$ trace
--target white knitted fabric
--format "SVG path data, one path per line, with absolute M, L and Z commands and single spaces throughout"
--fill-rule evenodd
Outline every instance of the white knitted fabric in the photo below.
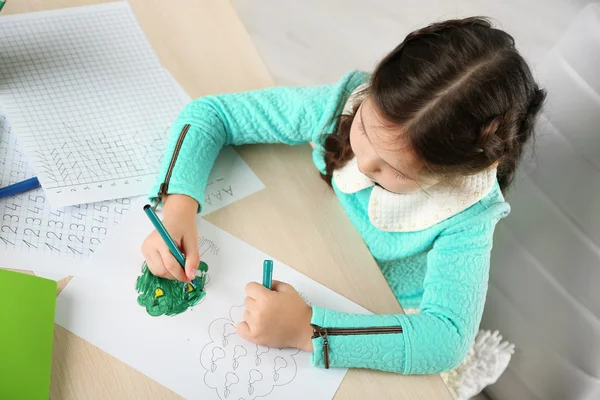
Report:
M 390 232 L 411 232 L 426 229 L 467 209 L 479 201 L 491 191 L 496 179 L 496 168 L 489 168 L 477 174 L 465 177 L 455 182 L 451 185 L 442 182 L 416 192 L 401 194 L 391 192 L 375 184 L 358 169 L 357 159 L 355 157 L 340 169 L 335 171 L 333 178 L 337 187 L 344 193 L 355 193 L 368 187 L 375 186 L 370 195 L 368 210 L 370 222 L 378 229 Z
M 455 369 L 442 373 L 441 376 L 453 396 L 457 400 L 466 400 L 470 399 L 481 392 L 484 388 L 496 382 L 506 369 L 514 352 L 514 345 L 506 341 L 502 341 L 502 337 L 497 330 L 493 332 L 485 330 L 480 330 L 476 336 L 475 340 L 464 360 Z M 405 309 L 405 314 L 415 314 L 419 313 L 419 309 Z

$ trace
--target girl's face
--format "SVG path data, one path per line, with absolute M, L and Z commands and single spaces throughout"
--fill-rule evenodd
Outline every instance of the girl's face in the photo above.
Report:
M 429 186 L 434 183 L 429 178 L 426 182 L 421 176 L 423 166 L 409 146 L 401 129 L 385 123 L 372 104 L 368 96 L 362 103 L 355 116 L 350 131 L 350 141 L 351 147 L 357 159 L 359 170 L 365 175 L 388 191 L 396 193 L 408 193 L 422 190 L 425 186 Z

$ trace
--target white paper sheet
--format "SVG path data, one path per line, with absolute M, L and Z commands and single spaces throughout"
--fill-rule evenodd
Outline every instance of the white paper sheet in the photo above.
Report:
M 204 221 L 200 221 L 200 249 L 203 260 L 209 264 L 209 281 L 206 287 L 207 294 L 201 303 L 180 315 L 172 317 L 150 317 L 142 306 L 137 305 L 135 284 L 143 259 L 138 249 L 152 227 L 142 212 L 128 215 L 118 229 L 94 255 L 60 295 L 57 300 L 56 322 L 67 329 L 186 398 L 193 399 L 251 399 L 260 398 L 285 399 L 323 399 L 332 397 L 346 373 L 345 369 L 325 369 L 311 367 L 311 354 L 296 350 L 260 347 L 247 342 L 237 336 L 234 327 L 243 312 L 244 286 L 251 281 L 261 282 L 263 261 L 269 256 Z M 273 278 L 293 284 L 309 302 L 347 312 L 368 313 L 364 309 L 285 265 L 275 262 Z
M 84 260 L 97 249 L 111 230 L 132 207 L 137 198 L 127 198 L 80 205 L 60 209 L 51 207 L 42 189 L 32 191 L 8 198 L 0 199 L 0 267 L 66 275 L 74 275 Z M 217 159 L 210 175 L 205 197 L 205 206 L 200 215 L 205 215 L 243 198 L 264 188 L 263 184 L 236 152 L 228 147 L 223 150 Z M 26 157 L 21 150 L 16 136 L 11 133 L 11 127 L 0 109 L 0 188 L 33 177 L 34 173 Z M 140 197 L 138 208 L 143 206 L 144 197 Z
M 256 174 L 250 168 L 234 149 L 230 147 L 225 147 L 221 152 L 214 164 L 208 179 L 205 191 L 205 204 L 199 216 L 203 216 L 259 191 L 265 187 Z
M 105 238 L 109 230 L 120 221 L 124 214 L 129 211 L 132 199 L 128 198 L 74 206 L 61 209 L 50 206 L 43 190 L 39 189 L 0 200 L 0 250 L 2 254 L 0 258 L 0 267 L 28 270 L 66 275 L 73 275 L 84 260 L 95 251 Z M 4 113 L 0 109 L 0 188 L 35 176 L 27 158 L 19 146 L 16 136 L 12 132 Z
M 5 108 L 51 204 L 55 207 L 87 203 L 145 194 L 157 174 L 166 144 L 169 128 L 182 108 L 190 99 L 162 66 L 125 1 L 99 5 L 0 17 L 0 102 Z

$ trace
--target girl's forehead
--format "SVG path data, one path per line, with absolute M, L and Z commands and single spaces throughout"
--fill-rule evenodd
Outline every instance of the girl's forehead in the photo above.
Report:
M 360 121 L 371 143 L 382 159 L 395 168 L 402 170 L 409 168 L 412 170 L 420 164 L 420 161 L 411 147 L 408 137 L 403 128 L 387 121 L 375 108 L 367 96 L 358 110 Z
M 384 143 L 386 147 L 396 146 L 400 148 L 408 146 L 408 140 L 402 127 L 387 120 L 377 109 L 368 96 L 361 105 L 359 112 L 362 122 L 370 137 L 375 136 L 378 141 Z

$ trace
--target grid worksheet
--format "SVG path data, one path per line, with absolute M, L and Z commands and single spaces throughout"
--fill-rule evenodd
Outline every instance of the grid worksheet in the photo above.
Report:
M 101 244 L 118 223 L 129 213 L 134 212 L 142 213 L 142 206 L 147 200 L 145 196 L 138 198 L 124 198 L 59 208 L 50 205 L 42 189 L 38 189 L 6 198 L 0 199 L 0 268 L 32 270 L 39 273 L 56 274 L 63 276 L 75 274 L 80 266 Z M 230 147 L 226 147 L 220 154 L 211 171 L 205 193 L 205 203 L 201 215 L 205 215 L 242 199 L 264 188 L 263 184 L 238 154 Z M 17 137 L 11 131 L 11 127 L 0 107 L 0 188 L 25 180 L 35 175 L 20 145 Z
M 0 200 L 0 267 L 56 273 L 66 275 L 73 275 L 81 264 L 104 240 L 107 234 L 131 208 L 133 199 L 125 198 L 60 208 L 51 207 L 42 189 L 38 189 Z M 0 187 L 4 187 L 24 180 L 34 176 L 34 172 L 20 147 L 16 136 L 12 134 L 10 126 L 7 122 L 5 115 L 0 111 Z
M 189 98 L 161 64 L 147 40 L 127 2 L 0 17 L 0 101 L 45 191 L 48 200 L 55 208 L 145 194 L 158 172 L 170 126 Z

